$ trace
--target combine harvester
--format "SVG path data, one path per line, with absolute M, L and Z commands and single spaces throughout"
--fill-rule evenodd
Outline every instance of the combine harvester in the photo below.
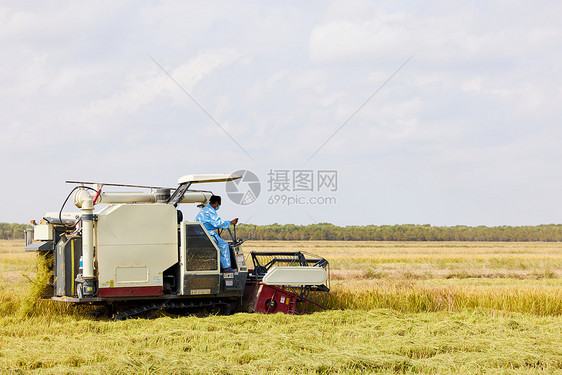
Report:
M 240 245 L 246 240 L 237 239 L 235 225 L 230 233 L 230 258 L 234 272 L 226 273 L 221 270 L 219 249 L 207 230 L 200 222 L 184 221 L 182 213 L 177 207 L 181 203 L 207 204 L 213 192 L 188 189 L 195 183 L 223 182 L 237 179 L 241 176 L 225 174 L 204 174 L 181 176 L 176 189 L 147 186 L 68 181 L 78 185 L 69 194 L 59 212 L 46 213 L 39 223 L 32 221 L 34 227 L 26 231 L 26 251 L 36 251 L 52 260 L 53 275 L 44 297 L 65 303 L 102 305 L 113 319 L 118 320 L 159 309 L 182 311 L 205 308 L 226 313 L 237 311 L 292 314 L 316 311 L 324 307 L 308 298 L 316 292 L 329 292 L 329 265 L 325 259 L 307 257 L 301 252 L 252 252 L 245 258 Z M 102 192 L 103 185 L 151 189 L 147 192 Z M 62 213 L 64 206 L 73 193 L 73 201 L 80 212 Z M 254 269 L 249 269 L 246 262 L 250 258 Z M 99 205 L 104 205 L 100 210 L 95 210 Z

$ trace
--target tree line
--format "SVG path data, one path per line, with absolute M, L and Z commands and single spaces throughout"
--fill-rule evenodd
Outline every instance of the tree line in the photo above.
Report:
M 9 223 L 0 223 L 0 239 L 8 240 L 9 239 L 24 239 L 24 230 L 27 228 L 31 228 L 31 225 L 27 224 Z
M 342 227 L 327 223 L 322 223 L 309 225 L 279 224 L 275 223 L 270 225 L 241 224 L 237 226 L 238 237 L 247 237 L 250 231 L 254 240 L 328 240 L 351 241 L 540 241 L 551 242 L 562 241 L 562 225 L 558 224 L 531 226 L 498 226 L 494 227 L 478 226 L 473 227 L 460 225 L 447 227 L 447 226 L 416 225 L 412 224 L 374 226 L 376 225 Z M 24 239 L 24 229 L 32 227 L 28 224 L 6 223 L 0 223 L 0 239 Z M 228 239 L 228 235 L 222 236 Z
M 478 226 L 473 227 L 461 225 L 453 226 L 439 226 L 406 224 L 402 225 L 386 225 L 348 226 L 342 227 L 327 223 L 323 223 L 308 225 L 296 225 L 290 224 L 283 225 L 277 224 L 261 225 L 242 224 L 237 227 L 238 237 L 246 237 L 250 231 L 254 240 L 329 240 L 352 241 L 544 241 L 549 242 L 562 241 L 562 225 L 555 224 L 532 226 L 498 226 L 494 227 Z

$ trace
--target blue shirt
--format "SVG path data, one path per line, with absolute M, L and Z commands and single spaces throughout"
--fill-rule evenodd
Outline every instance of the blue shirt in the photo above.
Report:
M 219 228 L 225 229 L 229 227 L 231 223 L 227 220 L 222 220 L 218 215 L 216 210 L 209 204 L 202 208 L 194 220 L 202 223 L 205 228 L 209 231 L 213 231 Z

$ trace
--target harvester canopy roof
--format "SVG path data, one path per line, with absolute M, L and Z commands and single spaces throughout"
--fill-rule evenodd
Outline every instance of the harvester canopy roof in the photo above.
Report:
M 189 183 L 197 183 L 218 182 L 223 182 L 235 180 L 241 178 L 242 176 L 231 174 L 192 174 L 183 176 L 178 179 L 178 184 Z

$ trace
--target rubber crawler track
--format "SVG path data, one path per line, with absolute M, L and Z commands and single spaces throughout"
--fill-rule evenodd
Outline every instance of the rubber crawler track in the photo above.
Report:
M 171 300 L 167 301 L 150 302 L 135 306 L 120 312 L 115 312 L 112 317 L 112 320 L 117 321 L 126 319 L 152 310 L 156 310 L 164 308 L 169 308 L 190 309 L 206 307 L 222 307 L 228 310 L 229 312 L 231 303 L 223 300 L 209 300 L 211 301 L 192 300 L 184 301 Z

